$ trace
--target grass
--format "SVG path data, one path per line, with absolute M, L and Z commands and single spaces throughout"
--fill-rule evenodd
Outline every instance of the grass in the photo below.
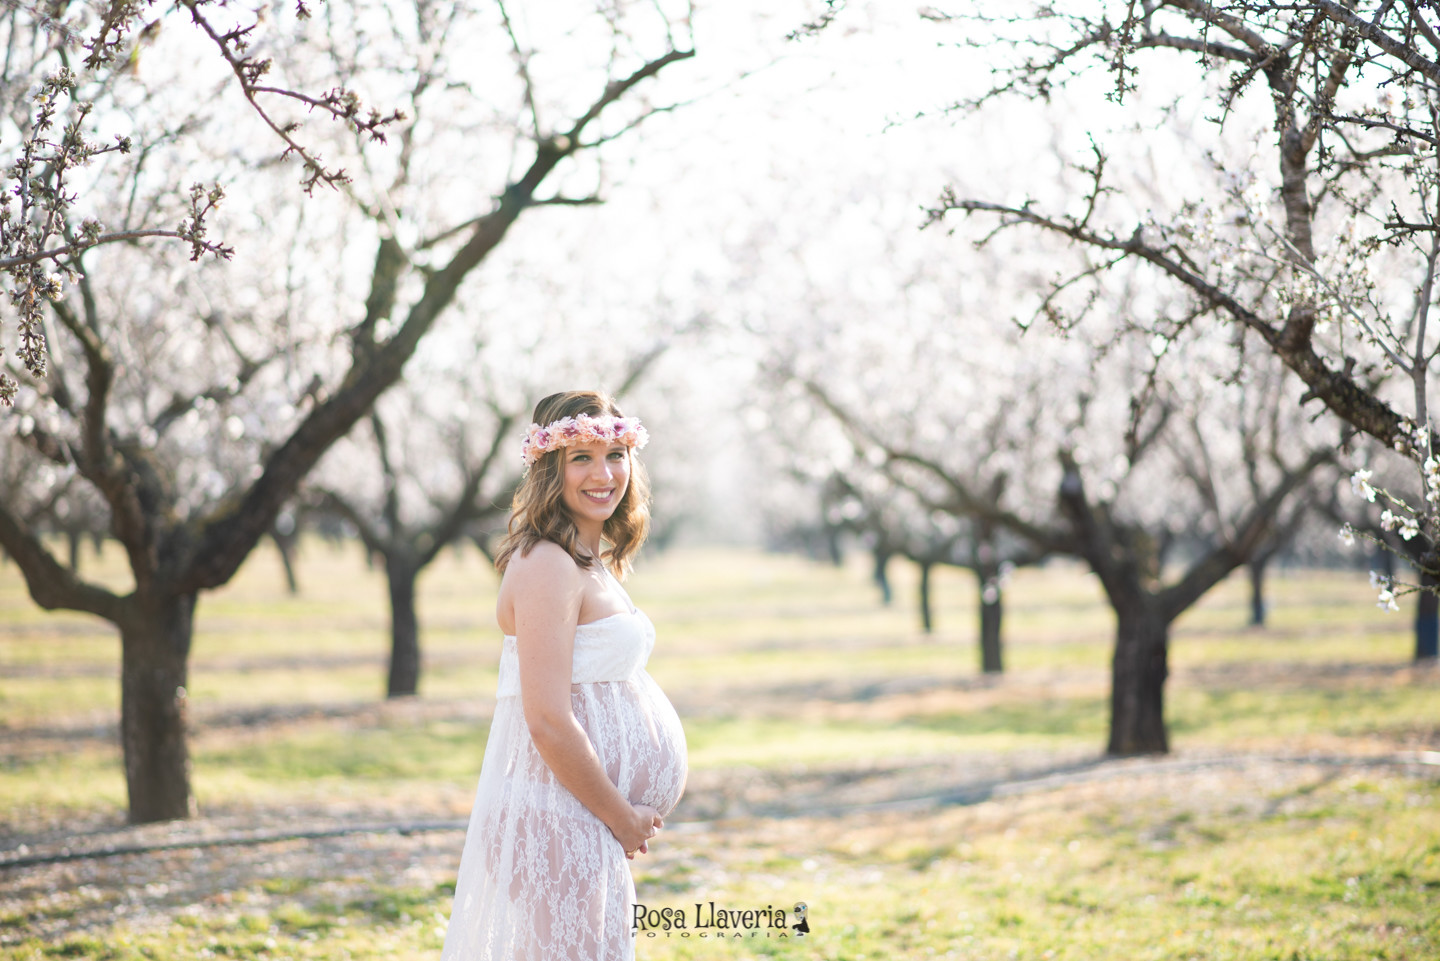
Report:
M 1440 748 L 1440 678 L 1409 666 L 1408 619 L 1378 612 L 1363 572 L 1279 571 L 1270 580 L 1270 625 L 1250 630 L 1243 580 L 1225 582 L 1174 627 L 1166 711 L 1177 759 L 1224 759 L 1218 766 L 1120 765 L 1063 785 L 960 805 L 775 818 L 720 812 L 687 824 L 684 806 L 652 855 L 635 864 L 640 901 L 687 917 L 688 928 L 641 933 L 640 959 L 826 958 L 1125 959 L 1426 959 L 1440 956 L 1440 786 L 1420 769 L 1258 760 L 1310 751 L 1358 758 Z M 895 603 L 882 607 L 861 563 L 839 569 L 798 559 L 735 551 L 691 551 L 648 559 L 631 586 L 660 633 L 650 669 L 683 713 L 698 805 L 712 795 L 742 798 L 754 776 L 803 807 L 810 797 L 841 810 L 867 784 L 885 797 L 914 797 L 948 778 L 1004 778 L 1010 758 L 1054 758 L 1057 767 L 1097 753 L 1105 738 L 1111 617 L 1091 576 L 1068 564 L 1017 572 L 1006 594 L 1006 676 L 977 675 L 975 583 L 961 571 L 935 575 L 936 633 L 917 631 L 914 571 L 894 565 Z M 201 810 L 233 826 L 314 816 L 463 817 L 483 752 L 498 657 L 493 575 L 474 552 L 447 553 L 419 585 L 427 670 L 417 702 L 382 703 L 388 617 L 383 580 L 354 552 L 310 541 L 302 552 L 301 596 L 288 597 L 273 552 L 262 547 L 230 586 L 201 598 L 191 667 L 194 785 Z M 97 863 L 44 875 L 8 871 L 0 888 L 0 954 L 15 959 L 434 958 L 452 893 L 458 834 L 425 838 L 361 837 L 335 847 L 289 842 L 225 855 L 199 850 Z M 124 789 L 116 740 L 118 641 L 108 626 L 82 615 L 38 612 L 11 565 L 0 569 L 0 835 L 20 840 L 78 825 L 113 832 L 123 818 Z M 693 925 L 697 905 L 786 911 L 809 904 L 810 936 L 750 927 L 723 938 Z M 117 589 L 126 577 L 114 547 L 85 566 Z M 207 859 L 239 859 L 222 871 Z
M 333 780 L 384 781 L 442 779 L 469 780 L 478 772 L 488 729 L 447 722 L 433 722 L 411 726 L 363 727 L 304 727 L 282 740 L 257 740 L 227 748 L 208 750 L 197 757 L 198 764 L 231 777 L 227 790 L 232 792 L 240 778 L 264 784 Z
M 758 821 L 704 839 L 681 836 L 667 843 L 666 859 L 636 872 L 640 900 L 650 909 L 679 911 L 687 926 L 643 932 L 638 957 L 679 959 L 782 958 L 870 959 L 912 957 L 1103 959 L 1350 958 L 1427 959 L 1440 944 L 1440 841 L 1435 784 L 1368 775 L 1339 777 L 1301 791 L 1238 799 L 1231 794 L 1174 799 L 1141 782 L 1121 782 L 1123 797 L 1101 787 L 1026 798 L 1012 804 L 943 809 L 923 816 L 847 817 L 816 822 Z M 226 914 L 214 917 L 179 910 L 166 930 L 19 941 L 8 948 L 11 958 L 421 958 L 438 952 L 451 886 L 395 887 L 377 883 L 338 898 L 326 885 L 273 877 L 233 893 Z M 766 927 L 720 931 L 696 926 L 696 904 L 739 910 L 790 909 L 802 898 L 808 904 L 811 934 L 803 940 Z M 0 930 L 25 926 L 22 920 L 0 920 Z
M 1155 795 L 1143 785 L 1127 784 L 1124 798 L 1096 789 L 1038 797 L 1005 807 L 951 809 L 919 818 L 847 819 L 797 838 L 792 825 L 774 824 L 773 848 L 730 863 L 723 902 L 752 906 L 803 897 L 809 906 L 812 939 L 756 952 L 752 943 L 657 936 L 655 957 L 726 958 L 768 953 L 778 957 L 872 958 L 944 956 L 976 958 L 1266 958 L 1429 958 L 1440 941 L 1440 850 L 1434 786 L 1387 780 L 1377 784 L 1340 779 L 1297 798 L 1281 798 L 1279 811 L 1260 804 L 1239 811 Z M 716 898 L 708 884 L 700 895 L 656 898 L 693 909 L 694 897 Z

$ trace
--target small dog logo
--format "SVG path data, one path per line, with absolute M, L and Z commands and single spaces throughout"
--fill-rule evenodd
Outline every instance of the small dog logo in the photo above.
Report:
M 797 936 L 803 936 L 810 931 L 806 915 L 808 910 L 805 902 L 796 902 L 793 913 L 798 920 L 792 927 Z

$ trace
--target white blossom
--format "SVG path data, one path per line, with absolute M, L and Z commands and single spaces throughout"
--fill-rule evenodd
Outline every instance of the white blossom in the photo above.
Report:
M 1367 469 L 1361 469 L 1354 472 L 1351 478 L 1352 490 L 1366 501 L 1373 503 L 1376 497 L 1376 489 L 1370 484 L 1369 480 L 1373 472 Z
M 1339 530 L 1338 536 L 1343 545 L 1347 547 L 1352 547 L 1355 543 L 1355 538 L 1353 528 L 1347 524 Z

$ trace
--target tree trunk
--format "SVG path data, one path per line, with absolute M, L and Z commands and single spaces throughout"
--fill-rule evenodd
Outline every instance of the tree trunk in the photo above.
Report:
M 840 541 L 841 531 L 837 526 L 826 525 L 823 533 L 827 555 L 832 565 L 836 567 L 843 567 L 844 559 Z
M 874 553 L 874 560 L 873 579 L 881 591 L 882 605 L 889 606 L 892 602 L 893 596 L 891 586 L 888 577 L 888 564 L 890 557 L 889 552 L 876 549 Z
M 1003 610 L 1003 595 L 998 583 L 998 569 L 992 571 L 987 569 L 977 572 L 980 589 L 980 648 L 982 673 L 994 674 L 1003 673 L 1001 634 Z
M 76 530 L 66 531 L 68 546 L 68 565 L 72 574 L 79 574 L 80 568 L 80 554 L 82 539 L 82 533 Z
M 1264 627 L 1266 618 L 1266 606 L 1264 598 L 1264 581 L 1266 568 L 1270 559 L 1269 553 L 1258 556 L 1250 561 L 1248 568 L 1251 590 L 1251 610 L 1250 627 Z
M 1130 755 L 1168 753 L 1168 739 L 1164 715 L 1164 687 L 1168 672 L 1168 621 L 1141 603 L 1122 611 L 1117 604 L 1117 635 L 1112 667 L 1112 685 L 1110 731 L 1107 753 L 1111 755 Z
M 932 633 L 933 629 L 930 583 L 933 564 L 929 562 L 918 562 L 920 569 L 919 592 L 919 605 L 923 632 L 928 635 Z
M 295 545 L 299 538 L 294 534 L 282 534 L 277 531 L 272 530 L 271 535 L 281 558 L 287 585 L 287 592 L 292 596 L 298 595 L 298 583 L 295 571 L 294 562 Z
M 419 567 L 407 559 L 386 557 L 386 569 L 391 604 L 392 624 L 392 643 L 386 696 L 392 698 L 417 695 L 421 664 L 416 607 L 416 585 Z
M 193 615 L 197 595 L 191 594 L 151 602 L 137 601 L 120 626 L 122 646 L 122 700 L 121 735 L 129 800 L 129 821 L 135 824 L 186 818 L 196 814 L 190 787 L 191 766 L 187 744 L 187 701 L 188 659 L 193 633 Z
M 1418 593 L 1415 621 L 1415 650 L 1414 657 L 1416 661 L 1433 660 L 1437 658 L 1437 647 L 1440 647 L 1440 599 L 1435 592 L 1440 583 L 1433 575 L 1422 572 L 1419 584 L 1425 589 Z

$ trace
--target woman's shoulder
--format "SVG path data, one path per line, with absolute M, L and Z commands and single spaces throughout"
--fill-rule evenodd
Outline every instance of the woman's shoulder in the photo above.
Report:
M 508 562 L 504 577 L 515 587 L 532 580 L 562 586 L 572 583 L 578 584 L 581 579 L 581 570 L 571 555 L 560 545 L 548 540 L 541 540 L 525 551 L 517 551 Z
M 577 620 L 584 593 L 582 574 L 572 557 L 559 545 L 549 542 L 539 542 L 523 555 L 517 551 L 508 564 L 502 579 L 497 600 L 497 618 L 506 634 L 514 634 L 516 608 L 533 611 L 547 611 L 570 617 L 572 625 Z

